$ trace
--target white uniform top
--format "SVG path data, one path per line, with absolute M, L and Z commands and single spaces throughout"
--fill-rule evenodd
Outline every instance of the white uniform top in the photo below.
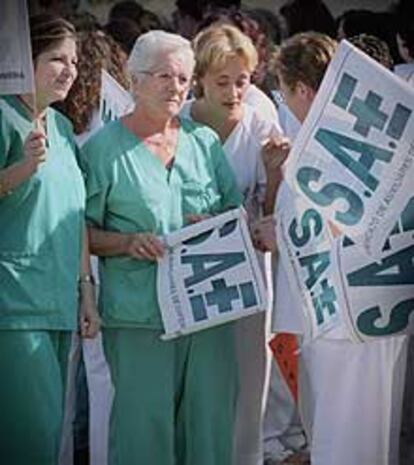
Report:
M 247 104 L 255 110 L 259 115 L 259 116 L 268 121 L 275 121 L 280 128 L 280 123 L 278 111 L 276 106 L 273 100 L 266 95 L 263 91 L 253 84 L 251 84 L 248 88 L 243 97 L 243 103 Z
M 251 219 L 257 218 L 259 214 L 260 206 L 263 202 L 264 198 L 266 183 L 266 176 L 261 156 L 262 144 L 266 137 L 280 135 L 281 131 L 276 120 L 265 120 L 249 105 L 243 105 L 243 116 L 224 143 L 223 147 L 229 162 L 235 174 L 236 180 L 240 191 L 243 195 L 244 199 L 243 203 Z M 191 120 L 191 107 L 194 100 L 190 100 L 185 103 L 180 115 Z

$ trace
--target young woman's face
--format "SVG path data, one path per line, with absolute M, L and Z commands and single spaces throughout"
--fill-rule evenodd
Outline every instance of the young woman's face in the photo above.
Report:
M 40 54 L 37 58 L 35 64 L 35 73 L 36 97 L 38 104 L 45 107 L 54 102 L 60 101 L 65 99 L 73 83 L 77 76 L 77 62 L 76 43 L 73 38 L 65 38 L 55 46 Z
M 250 84 L 250 80 L 251 74 L 245 62 L 241 57 L 234 56 L 227 59 L 224 66 L 217 70 L 208 70 L 204 76 L 200 79 L 200 83 L 203 89 L 203 99 L 213 108 L 222 115 L 231 116 L 240 110 L 243 97 Z

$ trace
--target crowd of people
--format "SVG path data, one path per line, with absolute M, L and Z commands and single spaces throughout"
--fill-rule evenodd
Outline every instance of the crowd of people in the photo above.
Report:
M 414 434 L 412 351 L 409 336 L 403 335 L 357 344 L 339 329 L 303 345 L 306 324 L 301 301 L 290 286 L 285 265 L 278 255 L 276 220 L 287 211 L 295 213 L 295 193 L 284 179 L 284 165 L 296 136 L 308 114 L 339 41 L 344 38 L 408 83 L 414 84 L 414 13 L 409 1 L 401 0 L 386 11 L 350 10 L 335 19 L 322 0 L 288 0 L 277 12 L 242 7 L 239 0 L 176 0 L 174 13 L 168 21 L 130 0 L 115 2 L 104 25 L 89 12 L 46 7 L 40 3 L 30 7 L 30 33 L 35 85 L 34 94 L 0 96 L 0 368 L 0 463 L 10 465 L 346 465 L 399 465 L 400 439 Z M 167 341 L 160 339 L 163 329 L 157 293 L 157 265 L 166 248 L 160 237 L 242 205 L 247 212 L 250 232 L 267 287 L 269 304 L 264 312 Z M 102 68 L 130 94 L 135 104 L 125 115 L 98 127 Z M 270 353 L 269 342 L 275 333 L 298 344 L 298 398 L 293 397 L 284 374 Z

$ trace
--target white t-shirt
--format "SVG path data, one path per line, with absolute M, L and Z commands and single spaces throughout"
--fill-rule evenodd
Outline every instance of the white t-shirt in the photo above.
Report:
M 260 205 L 263 204 L 266 185 L 266 176 L 261 156 L 262 144 L 267 137 L 281 134 L 280 128 L 276 120 L 272 119 L 268 120 L 263 119 L 250 105 L 243 105 L 243 116 L 224 143 L 223 147 L 229 162 L 235 174 L 236 180 L 240 191 L 243 195 L 244 199 L 243 203 L 251 219 L 257 218 L 260 211 Z M 195 100 L 190 100 L 185 103 L 180 115 L 191 120 L 191 107 Z

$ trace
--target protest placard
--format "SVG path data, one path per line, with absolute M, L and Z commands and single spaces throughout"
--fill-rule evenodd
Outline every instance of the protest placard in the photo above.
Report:
M 1 3 L 0 26 L 0 94 L 12 95 L 33 93 L 35 89 L 29 28 L 28 16 L 26 0 L 8 0 Z
M 265 289 L 256 254 L 251 243 L 244 210 L 235 209 L 187 227 L 164 238 L 167 251 L 158 263 L 157 288 L 158 297 L 165 333 L 162 338 L 168 339 L 208 328 L 265 310 L 267 306 Z
M 305 197 L 311 205 L 344 234 L 361 245 L 366 254 L 373 255 L 381 251 L 385 241 L 404 207 L 405 201 L 411 194 L 414 171 L 414 90 L 398 77 L 347 42 L 342 41 L 329 67 L 308 115 L 295 141 L 287 163 L 286 179 L 294 191 Z
M 333 266 L 337 273 L 342 285 L 337 295 L 339 304 L 344 313 L 351 337 L 356 341 L 361 342 L 367 341 L 380 337 L 394 336 L 413 333 L 414 327 L 414 320 L 412 315 L 414 311 L 414 196 L 407 204 L 399 220 L 393 229 L 382 251 L 374 258 L 366 255 L 360 246 L 342 238 L 336 242 Z
M 337 275 L 333 269 L 331 256 L 334 240 L 332 232 L 322 215 L 311 205 L 307 199 L 293 192 L 287 184 L 283 183 L 278 194 L 276 212 L 277 225 L 276 232 L 279 254 L 292 291 L 299 296 L 303 313 L 304 320 L 305 340 L 316 338 L 338 326 L 340 319 L 340 310 L 337 300 Z

